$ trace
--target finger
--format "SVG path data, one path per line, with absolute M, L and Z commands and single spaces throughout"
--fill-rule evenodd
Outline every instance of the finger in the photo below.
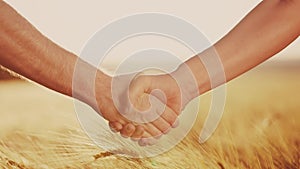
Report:
M 146 123 L 146 127 L 148 132 L 154 137 L 160 136 L 162 133 L 166 133 L 170 130 L 171 126 L 165 119 L 161 117 L 162 114 L 166 114 L 166 117 L 167 115 L 173 113 L 169 110 L 171 109 L 166 109 L 166 106 L 154 96 L 149 97 L 151 98 L 150 103 L 151 101 L 151 109 L 146 112 L 146 113 L 142 114 L 147 116 L 142 116 L 143 122 Z M 175 112 L 174 115 L 176 116 Z
M 158 144 L 158 139 L 154 138 L 148 138 L 146 142 L 147 144 L 147 145 L 151 146 L 156 144 L 157 142 Z
M 132 123 L 129 123 L 127 124 L 121 129 L 120 134 L 125 138 L 131 137 L 131 136 L 134 132 L 136 128 L 135 127 Z
M 121 123 L 117 122 L 109 122 L 109 126 L 111 130 L 111 131 L 115 133 L 120 131 L 123 127 Z
M 147 146 L 147 138 L 151 138 L 151 135 L 146 131 L 145 131 L 141 139 L 139 141 L 138 139 L 138 144 L 143 147 L 143 146 Z
M 140 126 L 136 126 L 136 130 L 134 132 L 131 136 L 131 139 L 134 141 L 136 141 L 140 139 L 143 135 L 145 131 L 144 127 L 143 127 L 139 125 Z
M 151 122 L 153 126 L 157 128 L 157 129 L 161 131 L 161 133 L 166 134 L 170 131 L 171 127 L 171 126 L 168 122 L 163 119 L 164 118 L 159 117 L 159 118 L 155 120 L 152 122 Z
M 166 106 L 164 111 L 161 115 L 161 118 L 165 119 L 163 120 L 165 121 L 171 126 L 172 126 L 176 123 L 178 116 L 174 111 L 167 106 Z
M 152 138 L 152 137 L 148 132 L 144 132 L 143 136 L 138 142 L 139 145 L 142 146 L 147 146 L 150 138 Z
M 161 137 L 163 133 L 151 123 L 146 123 L 145 125 L 144 123 L 144 128 L 146 132 L 150 134 L 150 137 L 157 138 Z M 147 138 L 149 137 L 145 137 L 143 134 L 143 138 Z
M 142 146 L 153 145 L 158 142 L 157 139 L 153 138 L 148 132 L 144 132 L 143 136 L 138 142 L 139 145 Z
M 172 124 L 172 128 L 177 128 L 179 125 L 179 119 L 175 119 L 177 120 Z
M 146 138 L 141 138 L 138 142 L 139 145 L 143 147 L 148 145 L 147 144 Z

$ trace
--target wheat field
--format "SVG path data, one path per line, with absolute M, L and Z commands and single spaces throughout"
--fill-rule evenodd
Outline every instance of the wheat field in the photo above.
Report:
M 87 168 L 137 168 L 154 169 L 158 168 L 179 169 L 192 168 L 239 169 L 262 168 L 295 169 L 300 168 L 300 80 L 299 76 L 300 70 L 296 65 L 284 65 L 277 63 L 267 63 L 227 84 L 227 97 L 224 114 L 221 123 L 212 137 L 202 145 L 198 143 L 199 133 L 209 109 L 210 93 L 201 96 L 201 100 L 198 118 L 193 128 L 186 138 L 175 147 L 166 153 L 150 158 L 134 159 L 103 151 L 92 142 L 83 132 L 76 117 L 73 104 L 71 99 L 29 82 L 17 80 L 0 81 L 0 168 L 9 169 Z

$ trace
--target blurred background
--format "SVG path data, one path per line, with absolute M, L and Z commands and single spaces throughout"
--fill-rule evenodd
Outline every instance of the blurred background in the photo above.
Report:
M 183 19 L 197 27 L 207 38 L 212 44 L 222 37 L 232 28 L 254 7 L 261 1 L 258 0 L 240 1 L 236 0 L 220 1 L 198 1 L 194 0 L 182 1 L 144 1 L 134 0 L 129 2 L 113 0 L 114 1 L 99 1 L 95 0 L 87 1 L 75 1 L 69 0 L 61 1 L 57 0 L 47 1 L 27 0 L 29 1 L 5 0 L 10 4 L 22 15 L 27 19 L 45 35 L 50 39 L 66 49 L 78 55 L 87 41 L 94 33 L 113 21 L 132 14 L 148 12 L 156 12 L 170 14 Z M 300 41 L 299 39 L 268 61 L 290 61 L 294 63 L 299 58 L 300 50 Z M 106 57 L 106 64 L 115 64 L 116 60 L 120 60 L 128 53 L 141 48 L 140 46 L 131 49 L 127 46 L 135 46 L 141 43 L 127 41 L 124 45 L 124 50 L 120 49 L 114 51 L 111 55 Z M 161 42 L 160 47 L 172 51 L 176 49 L 180 52 L 175 55 L 189 57 L 192 55 L 185 52 L 182 45 L 176 45 L 170 41 Z M 146 39 L 148 40 L 143 39 L 143 44 L 147 47 L 151 47 L 159 41 L 159 38 Z M 7 76 L 0 73 L 1 78 L 6 78 Z
M 300 69 L 300 38 L 284 50 L 260 66 L 227 84 L 227 97 L 224 115 L 221 123 L 214 135 L 210 140 L 201 146 L 198 142 L 199 133 L 209 109 L 211 98 L 210 93 L 201 96 L 201 104 L 197 121 L 193 129 L 183 141 L 172 150 L 154 158 L 138 159 L 130 159 L 111 154 L 102 150 L 94 145 L 82 130 L 76 116 L 72 99 L 68 98 L 29 81 L 12 79 L 11 72 L 0 70 L 0 168 L 147 168 L 290 168 L 300 168 L 300 125 L 298 121 L 300 117 L 300 81 L 299 77 Z M 115 0 L 107 1 L 89 0 L 91 1 L 57 0 L 48 1 L 42 0 L 5 0 L 47 37 L 64 48 L 78 55 L 87 41 L 96 31 L 115 20 L 132 14 L 148 12 L 157 12 L 169 14 L 179 17 L 194 25 L 213 43 L 220 39 L 232 28 L 254 7 L 261 1 L 256 0 L 242 1 L 237 0 L 217 1 L 199 1 L 195 0 L 179 1 L 142 1 L 138 0 L 124 1 Z M 193 54 L 179 43 L 170 39 L 154 36 L 145 36 L 129 39 L 112 50 L 106 57 L 104 67 L 110 70 L 125 57 L 137 50 L 151 47 L 165 49 L 184 59 L 189 58 Z

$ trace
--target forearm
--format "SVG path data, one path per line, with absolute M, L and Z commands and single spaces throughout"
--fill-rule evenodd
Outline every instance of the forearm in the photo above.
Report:
M 4 2 L 0 0 L 0 22 L 1 26 L 0 31 L 0 64 L 20 74 L 25 77 L 56 91 L 69 96 L 73 95 L 72 85 L 74 69 L 76 63 L 80 66 L 79 81 L 77 81 L 78 85 L 78 91 L 75 91 L 77 97 L 85 102 L 87 98 L 92 96 L 94 79 L 87 79 L 87 74 L 98 72 L 98 76 L 105 76 L 103 73 L 80 59 L 75 55 L 63 49 L 45 37 L 20 15 L 8 5 Z
M 254 9 L 232 30 L 223 38 L 219 41 L 211 48 L 188 60 L 186 63 L 192 71 L 198 83 L 200 94 L 205 92 L 216 86 L 211 84 L 211 81 L 219 81 L 222 77 L 222 73 L 225 74 L 225 80 L 228 81 L 247 71 L 261 63 L 280 51 L 288 45 L 298 37 L 300 33 L 300 21 L 299 12 L 300 8 L 299 1 L 284 1 L 270 0 L 268 1 L 263 1 Z M 214 52 L 213 50 L 216 50 L 219 56 L 225 72 L 220 72 L 213 74 L 212 73 L 209 78 L 209 73 L 206 69 L 205 65 L 206 65 L 205 61 L 209 59 Z

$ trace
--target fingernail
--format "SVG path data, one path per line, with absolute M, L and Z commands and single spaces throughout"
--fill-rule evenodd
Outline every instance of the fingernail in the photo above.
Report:
M 126 128 L 127 131 L 131 131 L 132 130 L 132 126 L 131 125 L 127 125 Z
M 138 144 L 143 147 L 147 145 L 146 139 L 144 138 L 143 138 L 139 140 Z

